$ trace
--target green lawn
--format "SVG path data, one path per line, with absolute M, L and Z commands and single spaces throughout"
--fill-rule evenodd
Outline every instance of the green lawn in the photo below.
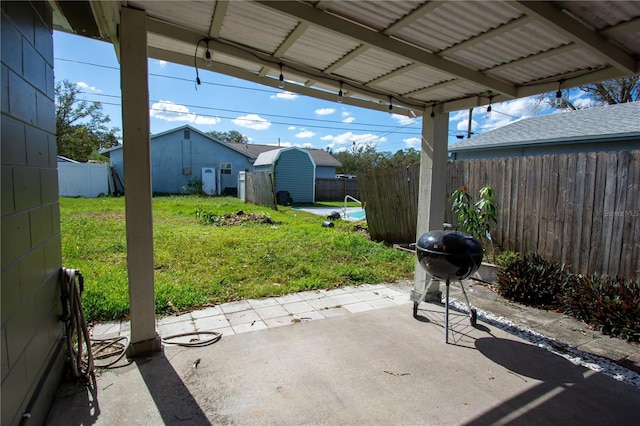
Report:
M 278 211 L 243 203 L 236 198 L 220 197 L 175 196 L 153 198 L 156 313 L 161 314 L 248 298 L 256 298 L 313 289 L 329 288 L 366 283 L 392 282 L 412 277 L 414 261 L 411 255 L 371 241 L 361 229 L 356 229 L 353 222 L 336 221 L 334 229 L 322 227 L 323 217 L 281 206 Z M 126 261 L 126 241 L 123 198 L 60 198 L 63 266 L 81 270 L 85 278 L 83 305 L 88 321 L 125 318 L 128 313 L 128 295 Z M 251 213 L 268 215 L 273 223 L 250 222 L 217 227 L 204 220 L 241 211 L 247 215 Z

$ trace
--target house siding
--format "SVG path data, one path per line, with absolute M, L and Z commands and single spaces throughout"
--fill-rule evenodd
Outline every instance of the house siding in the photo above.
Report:
M 64 328 L 58 317 L 61 312 L 59 272 L 61 265 L 61 243 L 58 198 L 53 63 L 52 12 L 47 2 L 2 2 L 2 54 L 1 179 L 2 199 L 1 222 L 1 377 L 1 424 L 14 425 L 19 423 L 32 398 L 34 403 L 30 411 L 30 423 L 43 424 L 64 370 L 65 353 L 61 346 Z M 42 379 L 43 389 L 36 395 L 36 389 Z
M 577 142 L 558 144 L 534 144 L 522 146 L 498 147 L 478 147 L 474 149 L 468 149 L 457 151 L 451 149 L 451 159 L 455 160 L 488 159 L 506 157 L 518 157 L 561 154 L 573 154 L 585 152 L 597 152 L 630 151 L 636 149 L 640 146 L 640 139 L 633 139 L 622 141 L 610 141 L 606 140 L 595 142 Z
M 316 178 L 335 178 L 336 173 L 335 171 L 336 167 L 334 166 L 316 166 Z
M 202 179 L 202 168 L 209 167 L 215 168 L 217 187 L 221 193 L 228 189 L 234 190 L 237 188 L 238 172 L 254 168 L 246 156 L 191 129 L 188 140 L 184 138 L 184 126 L 170 132 L 151 137 L 151 156 L 152 190 L 154 194 L 178 194 L 188 192 L 186 189 L 190 181 L 195 178 Z M 117 172 L 126 185 L 126 179 L 122 165 L 122 148 L 110 151 L 111 164 L 115 167 Z M 232 163 L 232 174 L 223 175 L 219 173 L 221 162 Z

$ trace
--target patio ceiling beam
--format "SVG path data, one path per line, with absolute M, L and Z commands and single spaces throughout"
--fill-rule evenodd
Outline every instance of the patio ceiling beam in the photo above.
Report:
M 516 91 L 515 87 L 502 81 L 498 80 L 454 62 L 410 45 L 331 14 L 299 2 L 267 1 L 258 1 L 255 3 L 290 16 L 302 21 L 306 21 L 312 24 L 364 43 L 376 48 L 401 56 L 420 64 L 484 86 L 489 91 L 500 93 L 508 97 L 515 97 Z
M 218 38 L 220 34 L 224 21 L 228 6 L 228 1 L 216 1 L 215 6 L 211 22 L 209 33 L 209 37 L 214 38 Z
M 604 37 L 610 39 L 623 36 L 640 31 L 640 17 L 639 17 L 632 20 L 600 30 L 598 33 Z
M 638 73 L 638 62 L 630 55 L 617 46 L 611 43 L 603 37 L 549 2 L 533 1 L 520 1 L 511 3 L 512 5 L 528 15 L 535 17 L 547 26 L 555 31 L 568 37 L 576 43 L 596 53 L 627 74 L 633 74 Z
M 487 31 L 476 36 L 461 42 L 443 50 L 437 53 L 440 55 L 447 55 L 470 47 L 497 36 L 521 27 L 533 21 L 533 19 L 529 16 L 522 16 L 505 24 L 493 29 Z
M 367 85 L 375 86 L 387 80 L 401 76 L 401 75 L 413 70 L 422 66 L 421 64 L 413 63 L 390 72 L 371 81 L 367 82 Z
M 215 72 L 235 77 L 258 84 L 272 87 L 277 90 L 280 83 L 278 79 L 266 77 L 262 77 L 259 73 L 225 64 L 219 63 L 215 63 L 214 68 Z M 150 58 L 160 59 L 190 67 L 193 67 L 193 56 L 163 49 L 156 47 L 149 47 L 148 50 Z M 294 84 L 290 84 L 287 90 L 293 92 L 323 100 L 334 102 L 337 100 L 337 94 L 324 90 L 320 90 L 304 85 Z M 363 108 L 385 112 L 388 111 L 388 104 L 356 97 L 351 97 L 343 96 L 343 103 Z M 394 108 L 406 108 L 407 114 L 409 109 L 412 109 L 416 115 L 421 115 L 422 106 L 408 106 L 396 101 L 394 97 Z M 198 67 L 204 67 L 204 59 L 198 58 Z
M 385 30 L 382 32 L 386 35 L 392 35 L 398 32 L 404 28 L 414 23 L 423 17 L 436 9 L 442 5 L 445 1 L 430 1 L 421 5 L 391 25 Z
M 220 53 L 251 62 L 263 67 L 272 68 L 279 63 L 283 64 L 285 68 L 290 68 L 294 73 L 336 88 L 336 93 L 332 95 L 329 91 L 329 96 L 333 96 L 332 100 L 336 100 L 340 78 L 334 75 L 326 75 L 321 71 L 306 66 L 301 64 L 277 58 L 245 46 L 237 46 L 230 43 L 212 39 L 210 43 L 211 48 Z M 346 89 L 355 94 L 360 93 L 364 96 L 376 99 L 384 103 L 388 102 L 388 97 L 392 95 L 394 106 L 402 106 L 413 109 L 425 106 L 421 102 L 384 91 L 377 91 L 367 86 L 346 79 L 342 81 Z M 202 37 L 198 34 L 189 30 L 149 17 L 147 21 L 147 30 L 151 33 L 156 34 L 189 44 L 195 45 Z M 184 65 L 193 66 L 193 56 L 189 53 L 190 63 Z M 214 68 L 217 70 L 221 69 L 221 63 L 215 62 Z M 296 89 L 305 86 L 295 85 Z M 314 90 L 318 93 L 327 91 Z M 266 79 L 262 79 L 262 84 L 264 84 Z M 371 108 L 370 104 L 364 108 Z M 350 98 L 344 98 L 345 102 Z M 325 99 L 325 95 L 320 98 Z

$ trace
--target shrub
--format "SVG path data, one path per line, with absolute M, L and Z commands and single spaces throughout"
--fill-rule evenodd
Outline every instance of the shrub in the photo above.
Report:
M 640 281 L 619 278 L 576 275 L 563 300 L 563 305 L 565 312 L 599 329 L 605 334 L 616 336 L 640 343 Z
M 509 267 L 518 260 L 520 259 L 519 253 L 515 251 L 505 251 L 499 253 L 496 257 L 496 264 L 503 269 L 505 269 Z
M 559 306 L 564 292 L 564 288 L 568 285 L 572 278 L 571 273 L 558 263 L 548 262 L 536 253 L 528 253 L 522 258 L 518 258 L 497 275 L 497 291 L 505 298 L 528 305 L 538 305 Z

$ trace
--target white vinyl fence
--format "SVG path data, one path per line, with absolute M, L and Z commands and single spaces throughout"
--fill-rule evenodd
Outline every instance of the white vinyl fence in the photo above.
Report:
M 96 197 L 100 195 L 109 195 L 111 182 L 109 164 L 77 163 L 69 163 L 58 162 L 59 196 L 78 197 Z

